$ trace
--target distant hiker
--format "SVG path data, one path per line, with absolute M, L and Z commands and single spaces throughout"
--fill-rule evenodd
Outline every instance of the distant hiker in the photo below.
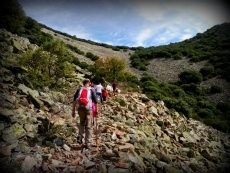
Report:
M 114 81 L 112 84 L 113 92 L 114 96 L 117 88 L 117 83 Z
M 83 82 L 83 86 L 77 89 L 77 90 L 74 96 L 74 99 L 72 107 L 72 117 L 75 118 L 75 109 L 76 107 L 80 118 L 79 131 L 79 133 L 77 138 L 77 142 L 80 144 L 81 144 L 83 143 L 82 138 L 83 140 L 83 135 L 85 132 L 85 146 L 86 148 L 90 148 L 92 145 L 91 146 L 92 129 L 93 125 L 92 106 L 92 102 L 96 103 L 95 104 L 95 107 L 97 107 L 97 102 L 95 90 L 90 87 L 90 80 L 88 79 L 84 79 Z
M 113 90 L 112 86 L 108 84 L 106 87 L 106 90 L 109 92 L 113 92 Z
M 103 103 L 102 95 L 102 91 L 104 88 L 101 84 L 100 82 L 98 85 L 97 84 L 95 88 L 96 92 L 97 98 L 100 98 L 100 102 Z
M 108 97 L 108 93 L 105 87 L 102 91 L 102 97 L 104 102 L 105 102 L 107 97 Z

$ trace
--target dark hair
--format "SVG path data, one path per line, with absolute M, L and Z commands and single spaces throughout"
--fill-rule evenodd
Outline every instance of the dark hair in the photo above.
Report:
M 86 83 L 90 83 L 90 80 L 86 78 L 86 79 L 83 80 L 83 85 L 88 84 Z

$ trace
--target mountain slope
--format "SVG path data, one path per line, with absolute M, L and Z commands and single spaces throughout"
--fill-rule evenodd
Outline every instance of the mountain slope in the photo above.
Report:
M 212 67 L 212 65 L 206 60 L 201 61 L 197 62 L 191 62 L 188 58 L 184 58 L 177 60 L 166 58 L 155 58 L 151 60 L 150 59 L 147 72 L 153 76 L 160 82 L 176 82 L 179 80 L 178 75 L 182 72 L 186 70 L 193 70 L 198 71 L 205 66 Z M 110 48 L 102 47 L 104 46 L 95 45 L 85 42 L 74 39 L 68 37 L 55 32 L 46 28 L 42 28 L 43 32 L 51 34 L 55 38 L 60 39 L 66 43 L 76 47 L 82 51 L 86 52 L 91 52 L 96 55 L 103 58 L 110 57 L 117 57 L 122 58 L 126 60 L 127 64 L 128 71 L 135 75 L 139 77 L 141 76 L 143 72 L 130 66 L 130 55 L 134 54 L 133 50 L 129 49 L 125 52 L 121 50 L 119 51 L 115 51 Z M 222 88 L 222 92 L 208 96 L 212 101 L 218 102 L 222 101 L 225 102 L 229 102 L 230 94 L 230 83 L 224 79 L 217 77 L 203 81 L 200 85 L 209 88 L 214 84 L 218 84 Z M 221 35 L 219 36 L 222 40 L 227 31 L 226 27 L 230 25 L 226 25 L 225 27 L 216 26 L 211 29 L 207 30 L 204 34 L 198 34 L 194 38 L 184 41 L 187 45 L 190 42 L 197 42 L 197 40 L 202 40 L 201 37 L 206 37 L 206 35 L 214 34 L 212 33 L 217 29 L 216 35 Z M 84 56 L 71 51 L 74 56 L 78 57 L 80 61 L 90 64 L 94 62 Z M 199 45 L 200 44 L 205 44 L 200 41 Z M 183 42 L 179 43 L 183 45 Z

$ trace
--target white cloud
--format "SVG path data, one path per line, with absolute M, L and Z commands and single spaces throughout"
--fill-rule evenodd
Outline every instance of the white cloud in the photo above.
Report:
M 152 35 L 152 30 L 148 28 L 141 30 L 137 36 L 135 40 L 136 41 L 136 45 L 143 46 L 145 41 L 151 37 Z

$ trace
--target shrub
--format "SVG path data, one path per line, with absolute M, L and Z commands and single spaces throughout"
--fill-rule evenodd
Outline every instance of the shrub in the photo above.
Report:
M 212 117 L 213 115 L 213 114 L 212 110 L 206 108 L 204 109 L 199 109 L 197 114 L 198 114 L 199 117 L 203 118 Z
M 90 60 L 95 61 L 99 59 L 99 56 L 92 54 L 94 53 L 88 52 L 86 53 L 86 57 L 92 59 Z
M 217 103 L 217 106 L 216 106 L 218 110 L 220 110 L 222 112 L 226 113 L 230 111 L 230 104 L 228 103 L 221 102 Z
M 143 71 L 147 71 L 147 67 L 144 65 L 140 65 L 139 70 Z
M 169 108 L 173 108 L 177 110 L 179 112 L 183 113 L 186 117 L 190 117 L 192 114 L 192 110 L 188 104 L 184 101 L 180 99 L 176 99 L 168 97 L 163 100 Z
M 80 63 L 79 59 L 75 57 L 72 59 L 72 63 L 76 65 L 79 65 Z
M 212 85 L 214 86 L 211 86 L 210 93 L 221 93 L 222 92 L 222 88 L 216 85 Z
M 204 76 L 202 77 L 211 76 L 214 74 L 214 69 L 210 67 L 204 67 L 200 69 L 200 73 Z
M 228 122 L 217 119 L 211 118 L 206 118 L 205 120 L 204 118 L 204 123 L 207 125 L 212 126 L 214 128 L 223 132 L 228 132 L 229 130 L 229 125 L 227 124 Z
M 89 65 L 85 62 L 80 62 L 79 66 L 83 69 L 88 69 Z
M 189 96 L 191 97 L 188 96 L 185 96 L 184 98 L 183 96 L 183 100 L 187 103 L 192 107 L 194 108 L 197 104 L 197 100 L 193 97 Z
M 182 58 L 182 56 L 178 54 L 176 54 L 171 57 L 175 60 L 181 60 Z
M 207 108 L 213 110 L 215 110 L 215 105 L 209 101 L 207 100 L 202 100 L 198 101 L 198 106 L 202 108 Z
M 193 83 L 197 84 L 201 83 L 203 78 L 202 79 L 202 74 L 200 72 L 194 71 L 185 71 L 181 73 L 180 72 L 179 77 L 181 82 L 184 83 L 188 83 L 186 84 Z
M 179 89 L 174 89 L 173 92 L 176 97 L 183 97 L 187 94 L 183 91 L 185 90 Z
M 201 95 L 202 93 L 202 92 L 199 87 L 200 86 L 198 86 L 195 84 L 184 84 L 180 86 L 182 87 L 181 88 L 188 94 L 190 94 Z

